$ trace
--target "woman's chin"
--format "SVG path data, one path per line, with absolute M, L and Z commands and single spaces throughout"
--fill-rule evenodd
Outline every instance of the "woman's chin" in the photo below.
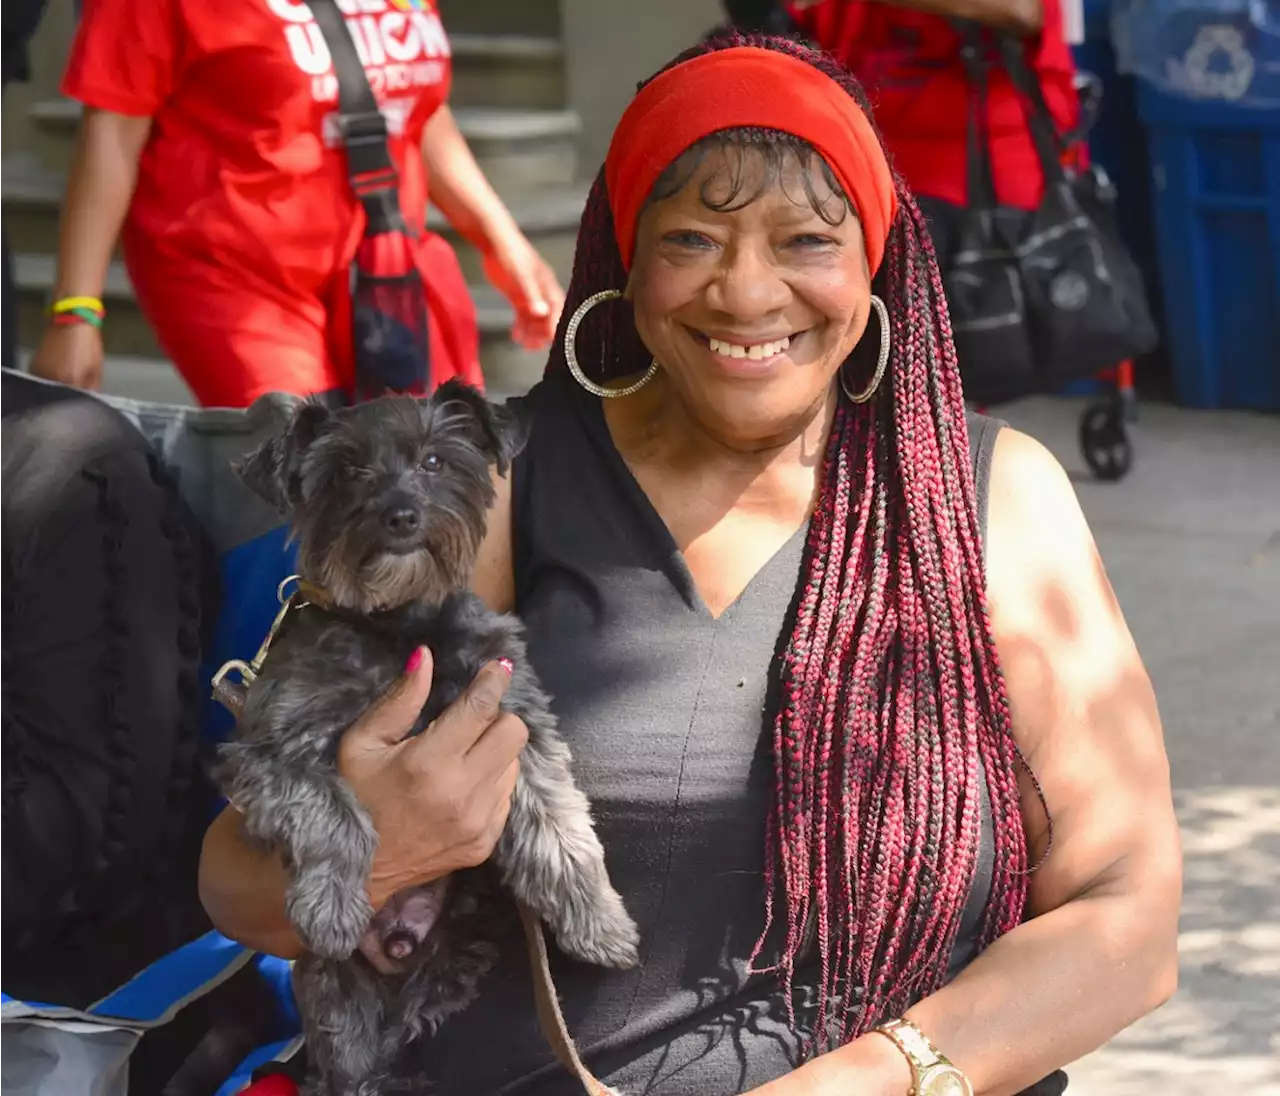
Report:
M 691 411 L 707 432 L 734 448 L 746 451 L 774 448 L 788 443 L 807 431 L 822 414 L 824 385 L 811 390 L 805 385 L 799 392 L 794 378 L 779 373 L 750 379 L 703 375 L 706 382 L 694 398 Z

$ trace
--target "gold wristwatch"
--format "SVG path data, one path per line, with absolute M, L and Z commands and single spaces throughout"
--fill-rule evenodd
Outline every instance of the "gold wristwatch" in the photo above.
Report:
M 907 1096 L 974 1096 L 974 1089 L 965 1074 L 941 1053 L 915 1025 L 906 1019 L 894 1019 L 873 1029 L 890 1039 L 907 1059 L 912 1070 L 913 1085 Z

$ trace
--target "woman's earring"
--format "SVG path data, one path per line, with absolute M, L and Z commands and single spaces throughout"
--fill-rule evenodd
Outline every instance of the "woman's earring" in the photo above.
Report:
M 870 302 L 878 314 L 880 330 L 880 345 L 876 368 L 869 384 L 862 392 L 851 392 L 844 377 L 843 365 L 838 373 L 840 385 L 849 400 L 858 404 L 868 402 L 876 393 L 883 379 L 887 366 L 890 349 L 890 334 L 887 308 L 881 298 L 874 294 L 870 295 Z
M 589 379 L 582 370 L 576 354 L 576 337 L 578 329 L 589 311 L 599 303 L 622 298 L 622 291 L 610 289 L 594 294 L 583 301 L 572 315 L 566 327 L 564 339 L 564 351 L 567 364 L 577 383 L 588 392 L 600 398 L 618 398 L 630 395 L 639 390 L 653 378 L 659 368 L 655 358 L 645 373 L 636 382 L 621 388 L 610 388 L 599 385 Z

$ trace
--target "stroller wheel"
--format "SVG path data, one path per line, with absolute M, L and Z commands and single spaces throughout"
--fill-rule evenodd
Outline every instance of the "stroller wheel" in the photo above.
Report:
M 1080 420 L 1079 433 L 1082 454 L 1090 469 L 1097 478 L 1106 482 L 1117 482 L 1129 473 L 1133 462 L 1133 447 L 1126 430 L 1124 409 L 1119 400 L 1109 399 L 1104 402 L 1095 403 L 1086 408 Z

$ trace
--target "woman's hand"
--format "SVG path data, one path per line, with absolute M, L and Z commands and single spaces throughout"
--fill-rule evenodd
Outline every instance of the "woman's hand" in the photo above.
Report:
M 504 826 L 527 732 L 522 720 L 499 709 L 509 681 L 507 671 L 497 662 L 485 666 L 465 692 L 422 735 L 406 738 L 431 690 L 432 668 L 431 654 L 423 650 L 401 679 L 346 732 L 339 746 L 338 767 L 372 817 L 379 840 L 369 883 L 369 897 L 376 910 L 400 889 L 433 881 L 455 870 L 478 865 L 489 856 Z M 277 852 L 260 848 L 246 835 L 241 814 L 228 805 L 206 832 L 200 864 L 200 897 L 216 929 L 247 947 L 285 958 L 296 958 L 304 951 L 285 915 L 285 892 L 290 879 Z
M 30 370 L 34 375 L 83 389 L 99 390 L 102 382 L 103 344 L 100 329 L 88 324 L 78 323 L 63 325 L 50 324 L 46 327 L 31 361 Z
M 515 232 L 487 252 L 485 259 L 485 272 L 491 283 L 505 295 L 517 312 L 512 331 L 513 341 L 528 349 L 543 349 L 552 342 L 564 302 L 564 293 L 554 272 L 522 234 Z
M 486 664 L 463 695 L 418 737 L 406 738 L 429 695 L 434 664 L 427 648 L 418 649 L 399 682 L 345 734 L 339 746 L 338 769 L 369 812 L 380 839 L 368 887 L 375 910 L 399 890 L 435 880 L 455 870 L 477 866 L 489 857 L 504 827 L 518 772 L 518 757 L 528 737 L 521 719 L 499 708 L 511 675 L 501 663 Z

